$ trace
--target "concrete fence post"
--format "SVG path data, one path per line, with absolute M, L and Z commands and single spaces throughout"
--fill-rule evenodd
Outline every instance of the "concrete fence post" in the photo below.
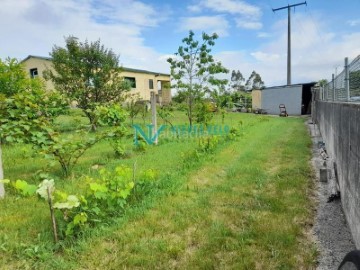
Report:
M 335 76 L 336 75 L 332 74 L 332 82 L 333 96 L 333 101 L 337 100 L 335 98 L 336 93 L 335 86 Z
M 345 68 L 344 66 L 345 74 L 345 80 L 344 84 L 345 83 L 346 99 L 348 101 L 350 100 L 350 96 L 349 81 L 349 70 L 348 61 L 348 57 L 346 57 L 345 60 Z

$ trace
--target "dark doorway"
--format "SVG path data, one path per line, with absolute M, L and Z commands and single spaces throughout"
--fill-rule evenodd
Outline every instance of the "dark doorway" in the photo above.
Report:
M 316 84 L 314 83 L 310 83 L 306 84 L 303 84 L 302 89 L 302 101 L 301 114 L 304 115 L 311 114 L 311 101 L 312 97 L 311 88 Z

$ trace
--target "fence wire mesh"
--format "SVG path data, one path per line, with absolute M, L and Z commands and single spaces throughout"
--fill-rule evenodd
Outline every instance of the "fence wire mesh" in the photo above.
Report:
M 320 88 L 320 93 L 319 98 L 326 101 L 335 101 L 356 102 L 360 102 L 360 54 L 349 64 L 346 66 L 345 64 L 344 70 L 339 74 L 331 81 Z

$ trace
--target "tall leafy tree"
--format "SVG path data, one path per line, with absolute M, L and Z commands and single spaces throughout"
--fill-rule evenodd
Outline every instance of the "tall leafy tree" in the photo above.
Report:
M 171 75 L 176 84 L 177 89 L 185 93 L 187 102 L 187 114 L 190 126 L 193 125 L 195 104 L 201 101 L 207 91 L 211 91 L 212 87 L 226 84 L 227 80 L 218 79 L 215 75 L 229 72 L 220 62 L 216 62 L 211 54 L 211 49 L 215 44 L 215 40 L 219 37 L 216 33 L 209 35 L 203 32 L 201 41 L 196 40 L 193 31 L 189 31 L 189 35 L 182 40 L 183 45 L 179 46 L 174 58 L 173 56 L 167 60 L 171 66 Z
M 70 36 L 65 39 L 65 47 L 54 46 L 50 55 L 52 58 L 53 69 L 48 69 L 45 74 L 45 77 L 53 81 L 57 90 L 64 94 L 72 100 L 76 102 L 78 107 L 82 109 L 88 118 L 94 130 L 96 127 L 96 118 L 94 114 L 94 110 L 98 105 L 110 102 L 116 102 L 124 98 L 124 93 L 130 90 L 130 84 L 120 76 L 121 68 L 119 64 L 119 57 L 110 49 L 105 48 L 98 40 L 94 42 L 80 42 L 76 37 Z
M 265 87 L 264 81 L 262 81 L 262 79 L 260 75 L 255 71 L 253 71 L 250 76 L 246 82 L 246 88 L 249 90 L 257 89 L 261 89 Z
M 242 83 L 246 80 L 245 79 L 242 74 L 239 70 L 235 71 L 236 70 L 232 70 L 231 77 L 231 87 L 236 90 L 239 91 L 244 91 L 244 87 Z

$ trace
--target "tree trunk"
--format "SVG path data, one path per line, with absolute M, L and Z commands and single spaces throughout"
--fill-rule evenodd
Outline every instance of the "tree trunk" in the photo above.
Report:
M 2 154 L 1 141 L 0 144 L 0 179 L 1 181 L 4 177 L 3 171 Z M 0 182 L 0 199 L 4 198 L 5 196 L 5 191 L 4 184 Z
M 193 112 L 193 101 L 192 84 L 192 78 L 190 78 L 190 89 L 188 107 L 188 116 L 189 120 L 190 128 L 192 128 Z
M 83 111 L 88 118 L 90 123 L 90 127 L 92 132 L 96 132 L 97 127 L 95 122 L 95 118 L 92 113 L 87 112 L 86 109 L 82 108 Z

